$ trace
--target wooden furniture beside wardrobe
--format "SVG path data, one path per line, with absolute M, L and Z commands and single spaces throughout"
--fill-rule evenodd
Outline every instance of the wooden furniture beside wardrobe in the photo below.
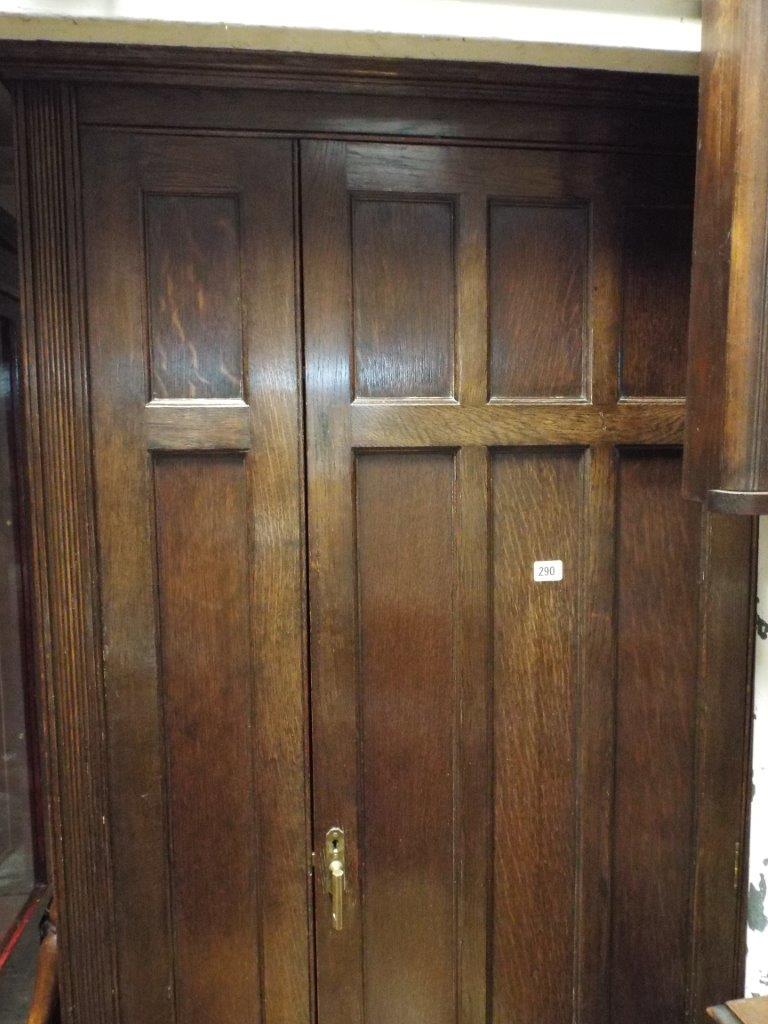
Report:
M 690 339 L 685 474 L 685 493 L 720 511 L 754 515 L 768 513 L 768 329 L 766 319 L 766 283 L 768 279 L 768 143 L 765 126 L 768 103 L 768 72 L 765 56 L 768 39 L 768 6 L 761 0 L 703 0 L 703 45 Z
M 697 1020 L 738 988 L 743 962 L 744 869 L 754 544 L 753 523 L 714 515 L 681 498 L 685 349 L 695 137 L 694 82 L 597 73 L 164 50 L 3 44 L 0 52 L 17 107 L 26 324 L 23 347 L 39 672 L 45 697 L 55 882 L 60 901 L 62 1015 L 66 1024 L 199 1024 L 232 1020 L 274 1024 L 477 1024 L 546 1016 L 547 1024 Z M 536 560 L 562 560 L 562 580 L 535 582 Z

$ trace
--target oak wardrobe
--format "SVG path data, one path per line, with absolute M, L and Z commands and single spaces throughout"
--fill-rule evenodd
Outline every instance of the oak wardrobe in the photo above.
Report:
M 4 44 L 5 73 L 16 100 L 25 325 L 22 347 L 38 672 L 45 702 L 51 857 L 61 905 L 63 1015 L 76 1024 L 510 1024 L 678 1024 L 736 992 L 743 953 L 743 872 L 753 525 L 706 512 L 680 495 L 695 146 L 695 82 L 618 74 L 165 50 Z

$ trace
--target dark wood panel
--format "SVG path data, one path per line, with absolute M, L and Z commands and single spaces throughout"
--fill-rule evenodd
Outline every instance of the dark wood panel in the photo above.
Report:
M 489 208 L 489 248 L 490 390 L 492 397 L 559 397 L 580 396 L 583 389 L 583 366 L 588 315 L 589 216 L 587 207 L 531 206 L 494 201 Z
M 748 809 L 752 794 L 751 752 L 753 646 L 755 638 L 755 568 L 758 521 L 752 518 L 704 514 L 701 554 L 701 611 L 699 634 L 696 860 L 692 931 L 693 949 L 689 1007 L 692 1020 L 704 1021 L 704 1008 L 727 1000 L 743 988 L 747 906 L 745 896 L 749 878 Z
M 261 1001 L 265 1021 L 307 1022 L 310 1014 L 310 935 L 308 929 L 309 845 L 306 790 L 302 480 L 294 251 L 293 147 L 289 141 L 146 137 L 90 132 L 84 137 L 88 304 L 104 638 L 103 652 L 108 720 L 109 776 L 114 835 L 112 866 L 117 913 L 120 1006 L 124 1017 L 167 1024 L 184 1018 L 173 1002 L 174 949 L 169 911 L 169 848 L 162 783 L 164 771 L 158 673 L 155 548 L 150 446 L 182 451 L 201 475 L 222 456 L 193 454 L 227 447 L 241 449 L 249 504 L 237 547 L 249 585 L 243 603 L 251 636 L 255 710 L 251 738 L 258 779 L 259 858 L 253 860 L 253 879 L 264 895 L 249 907 L 260 937 Z M 242 293 L 255 299 L 242 305 L 246 400 L 155 400 L 149 404 L 148 341 L 142 310 L 146 281 L 141 209 L 136 196 L 145 194 L 238 195 Z M 208 984 L 216 971 L 217 999 L 236 994 L 259 952 L 254 945 L 248 956 L 228 957 L 224 941 L 211 944 L 224 950 L 209 967 Z M 223 509 L 214 494 L 207 511 L 212 529 Z
M 361 802 L 365 822 L 360 835 L 365 1020 L 371 1024 L 452 1024 L 456 1018 L 456 952 L 455 887 L 457 883 L 454 810 L 457 696 L 454 666 L 454 591 L 456 583 L 453 513 L 453 457 L 449 454 L 386 453 L 360 456 L 356 462 L 360 653 L 359 658 Z
M 390 198 L 353 198 L 351 219 L 353 280 L 355 395 L 362 397 L 450 396 L 453 390 L 453 346 L 455 296 L 452 204 L 448 202 Z
M 98 654 L 100 617 L 93 509 L 94 499 L 83 305 L 80 170 L 76 137 L 78 116 L 73 88 L 49 83 L 20 85 L 16 90 L 22 299 L 25 310 L 21 343 L 21 387 L 24 394 L 25 446 L 32 559 L 30 577 L 34 618 L 34 670 L 42 709 L 49 850 L 53 884 L 60 900 L 60 930 L 66 954 L 59 971 L 65 1024 L 103 1024 L 116 1019 L 116 938 L 110 856 L 113 827 L 107 794 L 108 765 L 102 680 Z
M 552 1024 L 567 1024 L 573 1017 L 577 809 L 576 768 L 576 711 L 579 701 L 578 637 L 580 632 L 578 602 L 583 568 L 580 529 L 582 497 L 582 456 L 579 452 L 534 451 L 495 454 L 492 471 L 493 507 L 494 772 L 493 937 L 493 1020 L 500 1024 L 514 1018 L 546 1020 Z M 563 582 L 534 582 L 533 561 L 561 559 L 565 565 Z
M 617 1024 L 640 1024 L 684 1018 L 686 1003 L 692 885 L 694 805 L 694 759 L 696 716 L 698 599 L 700 510 L 680 497 L 681 457 L 678 451 L 625 451 L 620 457 L 618 519 L 618 659 L 616 701 L 616 752 L 613 842 L 613 919 L 611 989 L 612 1020 Z
M 692 230 L 692 210 L 672 207 L 644 207 L 625 210 L 624 253 L 622 363 L 621 377 L 623 394 L 631 396 L 682 397 L 685 392 Z
M 94 47 L 78 52 L 89 68 L 77 67 L 78 49 L 5 43 L 2 50 L 14 74 L 72 74 L 87 83 L 83 91 L 84 117 L 88 123 L 144 125 L 206 126 L 216 130 L 253 129 L 374 135 L 379 133 L 519 141 L 587 148 L 598 146 L 667 151 L 692 150 L 695 144 L 695 83 L 679 76 L 648 76 L 441 61 L 389 61 L 282 54 L 250 54 L 243 64 L 242 54 L 184 49 L 180 63 L 178 51 L 157 47 L 127 49 L 121 53 Z M 135 84 L 127 87 L 106 85 L 109 80 Z
M 238 200 L 236 196 L 152 194 L 144 195 L 150 352 L 152 372 L 152 396 L 158 398 L 231 398 L 240 396 L 242 389 L 242 340 L 239 219 Z
M 316 795 L 318 832 L 339 819 L 351 840 L 347 932 L 330 933 L 326 892 L 317 879 L 320 1017 L 360 1024 L 363 1000 L 357 941 L 363 908 L 358 899 L 356 788 L 358 765 L 318 759 L 321 735 L 330 751 L 354 749 L 356 740 L 353 447 L 390 449 L 362 460 L 447 462 L 433 447 L 456 451 L 458 484 L 453 495 L 458 565 L 455 642 L 460 711 L 457 857 L 462 866 L 456 898 L 459 922 L 456 984 L 461 1024 L 483 1020 L 490 971 L 485 972 L 487 739 L 486 707 L 487 494 L 486 445 L 597 445 L 588 458 L 590 497 L 579 528 L 589 530 L 589 564 L 578 600 L 590 630 L 578 658 L 595 670 L 579 708 L 568 706 L 588 745 L 579 752 L 585 799 L 596 798 L 572 843 L 574 887 L 565 909 L 580 921 L 569 925 L 581 965 L 566 979 L 540 975 L 540 991 L 559 1009 L 572 982 L 585 1021 L 605 1019 L 606 984 L 605 913 L 611 879 L 604 872 L 612 730 L 605 713 L 611 693 L 611 443 L 678 443 L 683 419 L 682 401 L 616 404 L 621 239 L 616 204 L 678 202 L 662 186 L 676 167 L 577 149 L 686 147 L 685 121 L 673 94 L 629 101 L 625 86 L 603 84 L 588 100 L 568 73 L 546 97 L 525 75 L 510 85 L 461 77 L 447 87 L 423 65 L 403 76 L 382 68 L 372 79 L 363 68 L 310 83 L 299 58 L 288 58 L 285 72 L 270 66 L 285 91 L 265 93 L 219 89 L 154 90 L 85 86 L 88 114 L 160 128 L 159 133 L 83 132 L 82 147 L 90 174 L 101 184 L 88 201 L 87 230 L 100 246 L 87 267 L 99 524 L 112 523 L 102 538 L 107 727 L 98 727 L 98 673 L 80 664 L 87 685 L 75 689 L 77 715 L 64 704 L 61 784 L 66 806 L 75 807 L 67 773 L 72 764 L 94 832 L 72 827 L 75 924 L 85 925 L 105 857 L 97 793 L 71 738 L 85 736 L 98 779 L 104 777 L 102 736 L 109 736 L 114 872 L 120 904 L 114 919 L 122 939 L 118 964 L 123 1016 L 166 1022 L 173 1016 L 167 997 L 173 951 L 166 945 L 159 781 L 151 587 L 153 552 L 144 477 L 153 429 L 138 284 L 145 270 L 134 222 L 140 185 L 185 195 L 241 193 L 244 296 L 259 294 L 259 303 L 244 303 L 245 391 L 252 401 L 248 452 L 242 458 L 255 533 L 246 558 L 258 708 L 252 723 L 261 794 L 260 823 L 270 841 L 260 861 L 265 891 L 258 924 L 264 956 L 264 1021 L 310 1019 L 301 662 L 301 548 L 293 250 L 289 142 L 253 138 L 262 129 L 408 134 L 468 141 L 514 139 L 568 149 L 565 155 L 498 148 L 352 146 L 320 143 L 303 165 L 309 212 L 305 222 L 307 297 L 310 510 L 324 515 L 310 523 L 313 627 L 323 635 L 313 641 L 315 756 L 328 786 Z M 349 404 L 353 368 L 349 191 L 363 190 L 456 197 L 457 397 L 463 408 Z M 596 404 L 489 405 L 486 321 L 488 196 L 547 203 L 591 200 L 595 274 L 591 396 Z M 62 338 L 45 321 L 52 309 L 78 368 L 79 307 L 58 306 L 61 296 L 81 298 L 75 263 L 58 261 L 38 275 L 31 305 L 41 337 Z M 74 951 L 92 950 L 75 980 L 83 1021 L 112 1020 L 109 940 L 75 931 Z M 200 449 L 244 445 L 242 423 L 203 416 L 194 421 L 170 415 L 161 425 L 162 443 Z M 196 56 L 166 72 L 139 50 L 113 56 L 117 75 L 206 79 Z M 85 419 L 85 392 L 71 396 L 68 371 L 62 388 L 42 389 L 75 434 Z M 60 635 L 81 642 L 89 626 L 53 618 L 67 700 L 74 677 Z M 717 894 L 732 883 L 721 871 L 734 818 L 729 817 L 704 871 Z M 702 971 L 715 973 L 738 957 L 720 947 L 699 952 Z M 69 153 L 65 178 L 34 194 L 36 209 L 77 179 Z M 35 405 L 32 427 L 41 416 L 54 449 L 66 446 L 56 421 Z M 88 487 L 66 529 L 88 529 Z M 168 137 L 164 132 L 183 121 L 216 137 Z M 207 83 L 233 81 L 231 57 L 211 68 Z M 622 971 L 648 943 L 646 935 L 617 953 Z M 243 965 L 219 959 L 218 970 L 241 984 Z M 251 83 L 261 57 L 237 67 L 240 84 Z M 405 516 L 386 522 L 372 524 L 392 532 L 407 530 Z M 555 774 L 552 796 L 564 807 L 565 782 Z M 564 948 L 564 937 L 547 933 L 544 949 Z M 472 84 L 473 101 L 444 98 Z M 249 138 L 223 138 L 228 123 Z M 380 498 L 397 509 L 401 496 L 393 492 Z M 511 733 L 521 734 L 528 723 L 509 720 Z M 523 997 L 532 998 L 533 982 L 523 976 Z M 538 453 L 509 452 L 500 459 L 530 458 Z M 717 743 L 710 728 L 703 746 L 717 750 Z M 125 586 L 116 599 L 110 585 L 118 578 Z M 77 210 L 66 230 L 76 240 Z M 543 716 L 532 723 L 542 733 L 550 723 Z M 31 74 L 54 74 L 50 62 Z M 665 484 L 659 503 L 677 492 Z M 391 454 L 400 445 L 421 451 Z M 411 492 L 416 524 L 422 514 Z M 652 1001 L 643 989 L 641 1013 Z M 347 87 L 351 96 L 324 93 Z M 90 465 L 85 435 L 84 475 Z
M 259 1002 L 257 893 L 259 873 L 252 727 L 254 672 L 248 610 L 248 561 L 249 535 L 244 466 L 239 457 L 164 456 L 155 461 L 158 572 L 160 683 L 166 772 L 165 785 L 169 831 L 170 909 L 174 948 L 174 994 L 177 1019 L 194 1024 L 209 1024 L 214 1020 L 249 1020 Z

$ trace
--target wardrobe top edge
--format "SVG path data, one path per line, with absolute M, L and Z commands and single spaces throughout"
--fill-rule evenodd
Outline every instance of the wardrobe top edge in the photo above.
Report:
M 202 87 L 385 94 L 527 102 L 553 102 L 564 106 L 594 104 L 605 106 L 695 109 L 699 79 L 693 76 L 607 70 L 554 68 L 525 65 L 338 56 L 179 47 L 8 40 L 0 40 L 0 75 L 5 82 L 37 80 L 134 85 L 172 85 Z

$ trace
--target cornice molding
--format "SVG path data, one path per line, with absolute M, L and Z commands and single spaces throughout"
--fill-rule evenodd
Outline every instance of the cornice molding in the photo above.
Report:
M 601 104 L 610 107 L 692 108 L 696 103 L 697 85 L 695 77 L 592 70 L 531 67 L 523 65 L 401 59 L 385 59 L 203 48 L 43 42 L 1 40 L 0 63 L 4 80 L 41 79 L 142 84 L 172 84 L 215 87 L 432 96 L 540 102 L 544 100 L 566 106 Z

